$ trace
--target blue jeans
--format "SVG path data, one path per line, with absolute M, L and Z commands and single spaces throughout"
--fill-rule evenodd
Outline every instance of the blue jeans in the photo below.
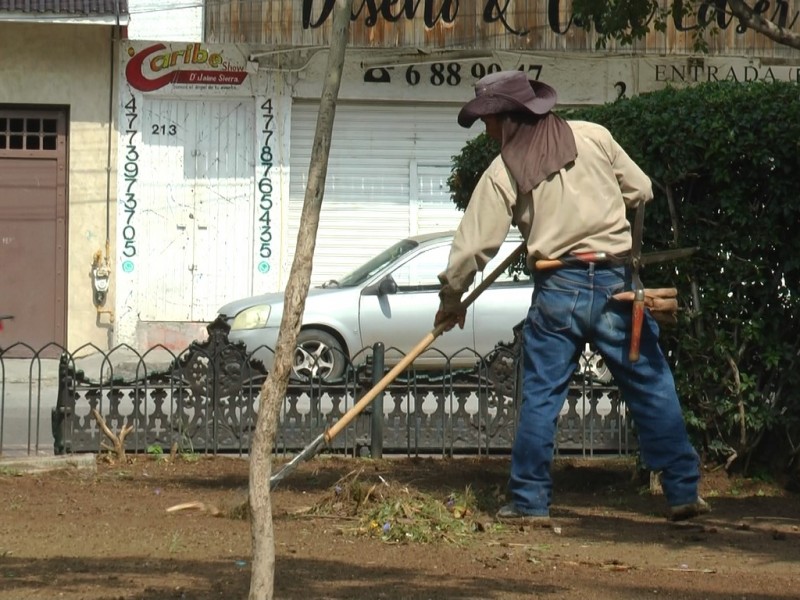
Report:
M 694 502 L 698 498 L 699 459 L 688 438 L 672 374 L 658 343 L 659 331 L 657 324 L 647 310 L 642 328 L 640 358 L 635 364 L 628 359 L 631 325 L 632 304 L 611 299 L 613 294 L 630 288 L 625 267 L 592 264 L 586 267 L 563 268 L 535 273 L 532 302 L 523 329 L 523 386 L 518 428 L 513 445 L 509 492 L 518 511 L 529 515 L 548 515 L 552 494 L 551 468 L 557 419 L 567 395 L 569 384 L 586 342 L 591 342 L 606 362 L 637 427 L 641 456 L 649 469 L 662 472 L 662 486 L 668 503 L 672 506 Z

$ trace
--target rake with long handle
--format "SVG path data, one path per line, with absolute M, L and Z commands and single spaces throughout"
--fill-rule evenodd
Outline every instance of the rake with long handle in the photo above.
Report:
M 357 416 L 395 379 L 447 329 L 452 323 L 446 322 L 440 324 L 433 329 L 396 365 L 349 410 L 327 430 L 316 438 L 280 470 L 270 478 L 270 489 L 272 489 L 290 473 L 302 462 L 311 458 L 334 439 Z M 521 252 L 525 251 L 526 245 L 524 242 L 506 257 L 502 263 L 486 276 L 483 280 L 461 303 L 461 307 L 465 309 L 511 265 Z

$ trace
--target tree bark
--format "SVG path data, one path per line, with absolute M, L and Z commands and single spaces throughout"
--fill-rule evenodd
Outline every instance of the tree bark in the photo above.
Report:
M 249 600 L 272 600 L 274 591 L 275 552 L 269 480 L 272 472 L 272 451 L 275 444 L 280 407 L 284 399 L 310 281 L 316 237 L 324 191 L 336 104 L 341 80 L 352 10 L 353 0 L 336 0 L 334 11 L 326 76 L 324 81 L 309 169 L 308 180 L 297 239 L 296 251 L 285 293 L 284 310 L 278 337 L 273 367 L 261 390 L 261 400 L 258 417 L 250 452 L 249 493 L 252 548 L 252 561 Z
M 108 426 L 105 420 L 96 408 L 92 408 L 92 413 L 96 421 L 104 433 L 113 443 L 113 448 L 109 447 L 101 441 L 101 446 L 109 450 L 113 450 L 117 458 L 120 462 L 124 462 L 126 458 L 125 446 L 124 445 L 127 435 L 134 429 L 133 425 L 121 426 L 118 435 L 115 435 Z

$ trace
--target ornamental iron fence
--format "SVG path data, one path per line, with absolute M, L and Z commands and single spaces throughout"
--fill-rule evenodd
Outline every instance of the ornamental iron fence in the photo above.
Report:
M 220 318 L 207 326 L 208 336 L 176 354 L 159 345 L 141 353 L 124 344 L 105 353 L 95 346 L 85 346 L 71 353 L 54 345 L 38 351 L 18 345 L 0 351 L 0 452 L 55 453 L 102 452 L 111 439 L 104 430 L 121 439 L 126 452 L 245 453 L 249 451 L 267 371 L 263 363 L 248 353 L 243 344 L 228 340 L 229 326 Z M 499 343 L 488 356 L 474 356 L 473 368 L 452 368 L 453 363 L 464 365 L 464 356 L 442 357 L 441 368 L 420 370 L 412 366 L 395 379 L 330 445 L 330 452 L 379 456 L 384 453 L 426 454 L 509 453 L 513 442 L 520 399 L 520 329 L 518 325 L 511 343 Z M 280 411 L 275 453 L 292 453 L 304 448 L 346 413 L 387 371 L 384 366 L 401 354 L 378 343 L 348 360 L 343 376 L 332 381 L 291 377 Z M 558 453 L 631 453 L 636 447 L 630 420 L 620 395 L 598 356 L 587 350 L 572 381 L 558 421 L 556 448 Z M 29 358 L 9 358 L 11 349 L 17 357 L 26 349 Z M 61 352 L 58 360 L 45 359 L 56 349 Z M 45 421 L 50 419 L 49 436 Z

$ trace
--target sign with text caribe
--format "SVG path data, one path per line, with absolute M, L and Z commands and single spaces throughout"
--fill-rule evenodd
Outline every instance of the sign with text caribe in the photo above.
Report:
M 199 43 L 179 44 L 149 43 L 145 45 L 138 45 L 131 43 L 127 50 L 128 59 L 125 68 L 126 80 L 131 87 L 142 92 L 151 92 L 168 88 L 199 91 L 228 90 L 241 86 L 248 75 L 246 69 L 247 57 L 234 46 L 225 46 L 213 47 Z

